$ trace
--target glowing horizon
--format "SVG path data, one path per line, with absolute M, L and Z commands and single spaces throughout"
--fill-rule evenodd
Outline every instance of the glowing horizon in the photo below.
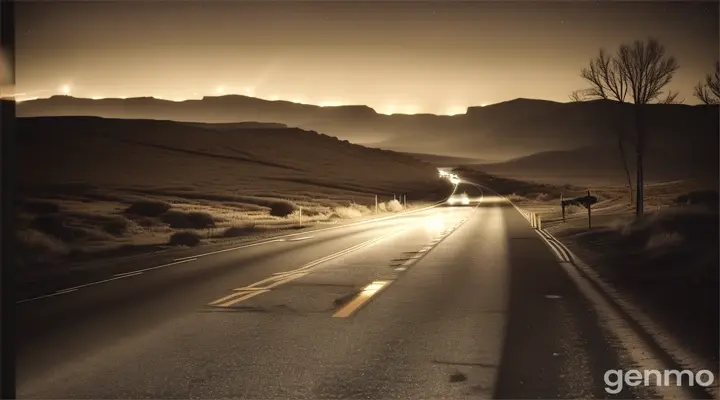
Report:
M 265 96 L 252 96 L 236 93 L 227 93 L 224 87 L 216 87 L 215 93 L 205 94 L 198 92 L 193 92 L 191 97 L 153 94 L 149 95 L 120 95 L 116 96 L 84 95 L 73 93 L 69 85 L 61 85 L 60 90 L 47 97 L 32 96 L 28 97 L 18 97 L 22 95 L 27 95 L 27 93 L 18 93 L 4 96 L 3 98 L 13 98 L 18 102 L 45 99 L 54 96 L 67 96 L 80 99 L 100 100 L 105 99 L 124 99 L 149 97 L 160 100 L 179 102 L 191 100 L 198 100 L 204 97 L 244 96 L 267 101 L 284 101 L 299 104 L 323 107 L 366 106 L 383 115 L 408 115 L 427 114 L 448 116 L 465 114 L 468 107 L 485 107 L 488 103 L 483 103 L 479 105 L 453 106 L 440 113 L 424 110 L 416 105 L 397 105 L 393 104 L 377 106 L 333 100 L 326 100 L 315 102 L 300 96 L 280 96 L 276 94 Z
M 666 89 L 677 91 L 687 104 L 699 104 L 692 94 L 694 85 L 712 70 L 717 57 L 717 3 L 610 3 L 564 2 L 552 7 L 534 2 L 424 2 L 339 2 L 290 2 L 279 8 L 272 2 L 206 2 L 200 8 L 189 2 L 174 2 L 171 13 L 165 1 L 143 4 L 143 18 L 138 18 L 137 10 L 112 1 L 96 7 L 85 2 L 19 2 L 16 8 L 16 29 L 15 80 L 17 93 L 43 97 L 50 93 L 89 97 L 157 97 L 177 100 L 231 94 L 323 106 L 366 105 L 381 113 L 456 115 L 473 106 L 485 106 L 523 97 L 567 103 L 569 94 L 587 85 L 579 74 L 601 47 L 614 52 L 621 43 L 655 36 L 682 65 Z M 277 22 L 278 29 L 262 31 L 267 20 Z M 548 18 L 548 10 L 555 7 L 558 17 Z M 182 29 L 192 23 L 194 29 Z

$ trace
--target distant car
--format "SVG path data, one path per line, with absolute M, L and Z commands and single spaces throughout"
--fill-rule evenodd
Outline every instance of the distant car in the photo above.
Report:
M 448 205 L 469 205 L 470 201 L 469 197 L 466 192 L 461 194 L 454 194 L 449 197 L 447 201 Z

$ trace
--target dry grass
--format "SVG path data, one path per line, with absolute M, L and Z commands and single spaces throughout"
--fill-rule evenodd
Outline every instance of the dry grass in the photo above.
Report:
M 194 232 L 188 231 L 184 231 L 178 232 L 172 234 L 169 239 L 169 244 L 173 246 L 183 246 L 192 247 L 196 246 L 200 244 L 202 239 L 200 235 Z
M 388 211 L 393 212 L 399 212 L 403 210 L 404 208 L 402 204 L 399 201 L 394 199 L 395 200 L 392 200 L 387 202 L 385 207 Z
M 115 255 L 173 245 L 188 232 L 200 238 L 198 244 L 266 234 L 343 219 L 364 218 L 374 216 L 375 195 L 379 197 L 381 214 L 400 211 L 400 202 L 392 202 L 393 193 L 406 193 L 410 202 L 422 202 L 439 199 L 450 190 L 447 182 L 438 179 L 436 168 L 400 154 L 362 147 L 320 134 L 293 129 L 243 129 L 223 132 L 164 121 L 107 120 L 81 117 L 61 119 L 25 119 L 20 121 L 21 139 L 19 144 L 21 167 L 18 213 L 19 236 L 24 244 L 21 251 L 25 264 L 55 261 L 59 262 L 97 255 Z
M 572 251 L 594 267 L 603 279 L 613 284 L 620 293 L 633 299 L 645 313 L 699 354 L 711 355 L 710 361 L 717 363 L 718 346 L 717 335 L 719 322 L 718 297 L 718 250 L 720 220 L 718 216 L 717 191 L 699 187 L 693 182 L 680 182 L 676 181 L 646 186 L 646 215 L 642 218 L 636 218 L 625 189 L 621 187 L 598 187 L 591 192 L 600 199 L 592 208 L 592 230 L 588 226 L 587 209 L 575 206 L 567 208 L 565 222 L 561 217 L 560 208 L 556 201 L 547 202 L 525 199 L 519 206 L 542 216 L 544 227 L 569 247 Z

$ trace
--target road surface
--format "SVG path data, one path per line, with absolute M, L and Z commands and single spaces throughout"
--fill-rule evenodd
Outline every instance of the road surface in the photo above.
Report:
M 625 368 L 626 358 L 598 322 L 591 306 L 559 265 L 555 255 L 510 203 L 486 193 L 481 202 L 467 207 L 440 207 L 388 220 L 295 236 L 291 239 L 210 255 L 185 262 L 19 304 L 18 391 L 19 398 L 251 398 L 364 398 L 368 399 L 479 398 L 632 398 L 639 395 L 626 389 L 614 396 L 605 392 L 604 370 Z

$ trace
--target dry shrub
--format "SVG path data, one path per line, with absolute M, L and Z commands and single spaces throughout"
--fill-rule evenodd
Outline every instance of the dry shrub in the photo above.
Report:
M 157 217 L 165 213 L 170 210 L 171 206 L 169 203 L 161 201 L 151 200 L 142 200 L 133 202 L 124 212 L 127 214 L 129 214 L 147 217 Z
M 152 227 L 158 225 L 158 221 L 156 218 L 148 217 L 139 217 L 133 219 L 136 224 L 141 227 L 146 228 Z
M 223 231 L 221 235 L 223 237 L 229 238 L 232 237 L 238 237 L 251 235 L 258 232 L 262 230 L 261 228 L 257 227 L 254 223 L 250 223 L 250 224 L 234 226 L 228 228 Z
M 307 207 L 309 208 L 303 207 L 302 210 L 302 216 L 313 217 L 322 216 L 326 214 L 330 211 L 330 209 L 326 207 Z
M 160 216 L 160 220 L 175 229 L 203 229 L 210 228 L 215 226 L 215 220 L 212 215 L 202 212 L 191 212 L 169 211 Z
M 369 214 L 371 213 L 370 208 L 364 205 L 359 204 L 355 203 L 352 203 L 349 207 L 354 209 L 358 211 L 363 215 Z
M 63 215 L 57 214 L 50 214 L 48 215 L 42 215 L 35 218 L 29 224 L 30 228 L 54 237 L 66 243 L 72 243 L 90 240 L 105 240 L 113 238 L 107 232 L 98 228 L 80 224 L 78 221 Z
M 90 229 L 94 229 L 98 228 L 105 232 L 115 236 L 121 236 L 127 232 L 129 225 L 129 223 L 127 219 L 121 216 L 113 215 L 105 215 L 81 212 L 68 212 L 61 215 L 67 217 L 68 223 L 80 225 Z
M 515 193 L 511 193 L 511 194 L 505 196 L 507 199 L 513 202 L 521 202 L 527 200 L 526 198 Z
M 24 229 L 16 232 L 17 245 L 19 255 L 28 261 L 34 262 L 43 261 L 59 256 L 65 255 L 69 253 L 68 247 L 58 239 L 54 237 L 32 229 Z
M 359 209 L 352 207 L 335 207 L 331 217 L 332 218 L 350 219 L 362 217 L 362 213 Z
M 290 215 L 297 210 L 298 210 L 298 206 L 294 202 L 287 200 L 281 200 L 277 199 L 272 201 L 269 206 L 270 208 L 270 215 L 278 217 L 286 217 Z
M 547 201 L 552 199 L 550 195 L 546 193 L 539 193 L 536 198 L 535 200 L 538 201 Z
M 194 232 L 186 231 L 181 232 L 177 232 L 171 235 L 169 239 L 169 244 L 175 246 L 184 246 L 193 247 L 198 245 L 201 243 L 201 239 L 200 235 Z
M 566 214 L 571 215 L 579 214 L 583 213 L 587 213 L 587 208 L 577 205 L 569 205 L 565 207 L 565 210 Z
M 403 206 L 398 200 L 394 199 L 395 200 L 388 201 L 386 206 L 386 210 L 392 212 L 399 212 L 403 210 L 404 208 Z

